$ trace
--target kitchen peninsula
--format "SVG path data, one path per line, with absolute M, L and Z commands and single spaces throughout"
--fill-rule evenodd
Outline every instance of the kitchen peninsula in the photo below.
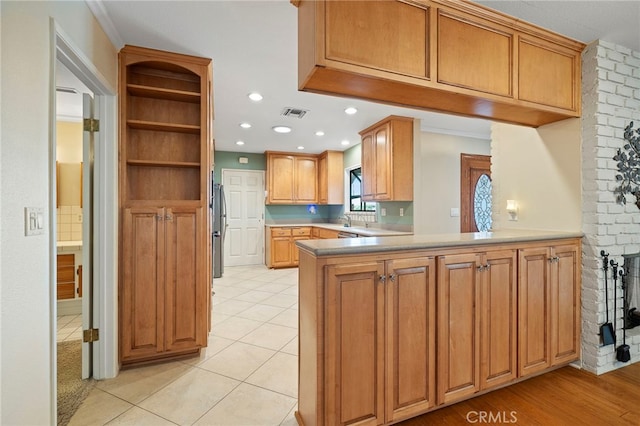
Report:
M 545 372 L 576 360 L 580 357 L 580 326 L 581 234 L 568 232 L 505 230 L 483 233 L 399 236 L 345 239 L 296 241 L 299 248 L 299 387 L 297 419 L 303 425 L 368 424 L 390 424 Z

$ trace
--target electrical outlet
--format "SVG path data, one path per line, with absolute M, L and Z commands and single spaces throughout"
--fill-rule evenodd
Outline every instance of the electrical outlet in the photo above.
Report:
M 404 216 L 404 208 L 400 208 L 399 211 L 399 216 L 402 216 L 400 217 Z
M 381 208 L 380 214 L 382 215 L 380 216 L 386 216 L 386 208 Z

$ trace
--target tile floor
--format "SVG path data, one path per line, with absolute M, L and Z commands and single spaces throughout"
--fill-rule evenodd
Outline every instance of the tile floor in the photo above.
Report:
M 207 348 L 196 358 L 124 370 L 114 379 L 99 381 L 71 420 L 70 425 L 115 425 L 120 424 L 143 425 L 237 425 L 250 426 L 273 425 L 297 425 L 294 416 L 297 400 L 297 291 L 297 269 L 270 270 L 263 266 L 227 267 L 222 278 L 214 280 L 212 327 Z
M 57 341 L 59 342 L 63 341 L 80 340 L 82 339 L 82 317 L 80 313 L 76 315 L 66 315 L 57 317 Z

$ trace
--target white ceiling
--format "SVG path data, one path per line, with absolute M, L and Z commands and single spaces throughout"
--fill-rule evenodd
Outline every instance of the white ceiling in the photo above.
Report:
M 268 150 L 296 151 L 298 146 L 305 146 L 304 152 L 317 153 L 327 149 L 343 150 L 359 142 L 358 131 L 391 114 L 411 116 L 422 119 L 422 130 L 457 134 L 488 139 L 490 122 L 483 120 L 395 107 L 343 98 L 301 92 L 297 91 L 297 9 L 286 0 L 230 1 L 156 1 L 86 0 L 116 46 L 120 48 L 124 43 L 212 58 L 214 74 L 214 106 L 215 110 L 214 133 L 217 151 L 262 152 Z M 640 1 L 533 1 L 512 0 L 477 2 L 511 15 L 587 43 L 596 39 L 604 39 L 640 52 Z M 310 110 L 303 119 L 279 116 L 285 106 Z M 270 128 L 282 123 L 294 129 L 289 135 L 275 134 Z M 259 104 L 248 101 L 247 93 L 259 91 L 265 97 Z M 355 116 L 346 116 L 343 111 L 346 106 L 355 106 L 359 111 Z M 246 130 L 238 127 L 241 122 L 250 122 L 253 128 Z M 324 130 L 325 136 L 315 137 L 316 130 Z M 341 146 L 340 141 L 350 140 L 350 146 Z M 245 146 L 235 145 L 238 140 L 245 141 Z

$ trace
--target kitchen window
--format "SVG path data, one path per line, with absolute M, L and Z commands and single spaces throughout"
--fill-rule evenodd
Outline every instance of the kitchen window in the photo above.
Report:
M 349 171 L 349 210 L 352 212 L 375 212 L 376 208 L 376 202 L 367 202 L 362 200 L 362 178 L 361 167 L 357 167 Z

